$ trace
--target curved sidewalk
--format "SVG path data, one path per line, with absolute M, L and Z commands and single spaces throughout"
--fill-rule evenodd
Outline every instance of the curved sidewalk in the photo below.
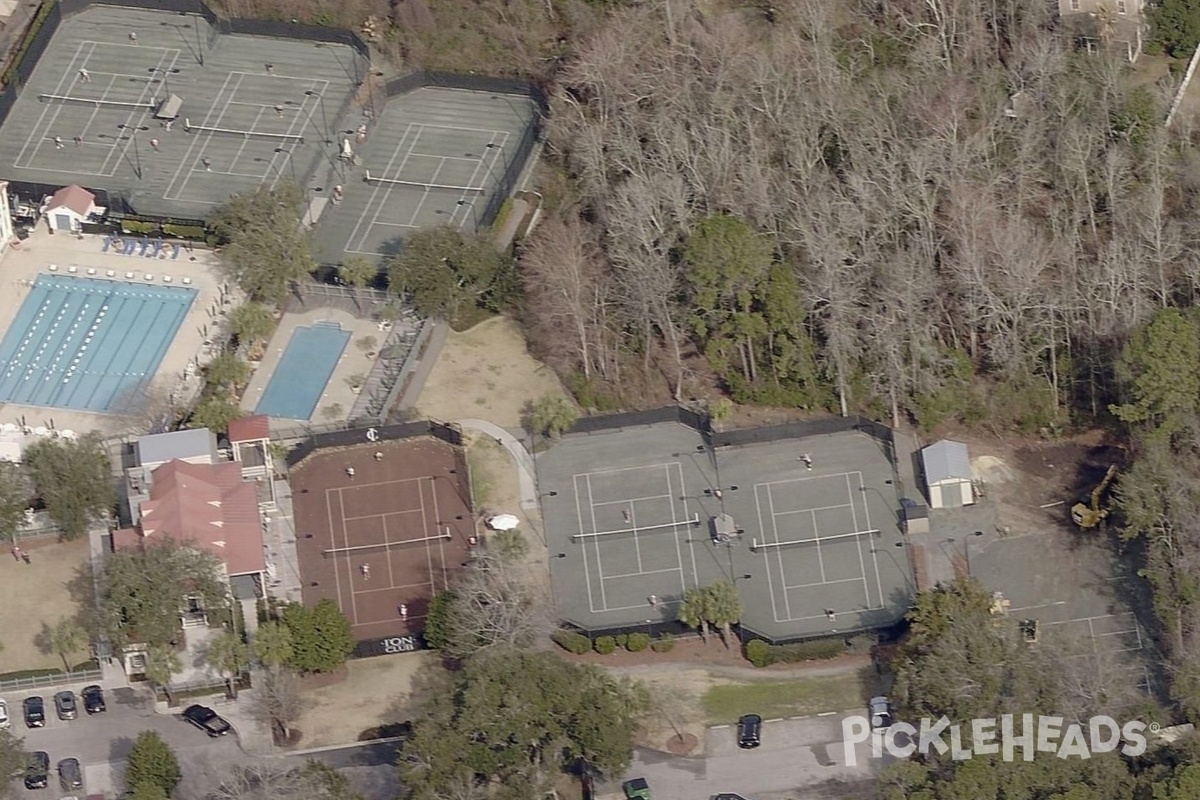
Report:
M 531 456 L 519 439 L 500 426 L 485 420 L 475 419 L 461 419 L 456 422 L 464 429 L 482 433 L 494 439 L 508 451 L 516 463 L 522 509 L 538 508 L 538 499 L 535 475 L 535 466 Z

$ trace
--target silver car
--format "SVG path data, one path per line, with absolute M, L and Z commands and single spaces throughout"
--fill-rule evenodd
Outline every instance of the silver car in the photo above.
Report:
M 875 696 L 869 700 L 869 712 L 871 729 L 885 735 L 893 723 L 892 707 L 889 699 L 885 696 Z
M 72 720 L 76 719 L 78 712 L 78 708 L 75 694 L 71 691 L 63 691 L 58 693 L 54 697 L 54 702 L 58 718 L 62 720 Z

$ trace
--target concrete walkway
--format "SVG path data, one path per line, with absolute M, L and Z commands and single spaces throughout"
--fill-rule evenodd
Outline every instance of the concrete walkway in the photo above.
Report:
M 456 422 L 465 430 L 476 431 L 492 438 L 504 447 L 512 457 L 517 467 L 522 509 L 533 509 L 538 507 L 538 499 L 535 476 L 535 467 L 532 457 L 518 438 L 503 428 L 493 423 L 478 419 L 463 419 Z

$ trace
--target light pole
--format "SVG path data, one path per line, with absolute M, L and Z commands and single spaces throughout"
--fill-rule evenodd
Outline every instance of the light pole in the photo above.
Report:
M 119 130 L 130 131 L 130 137 L 133 141 L 135 153 L 135 174 L 140 181 L 143 177 L 142 168 L 140 162 L 140 152 L 137 139 L 137 132 L 149 130 L 148 126 L 136 126 L 124 124 L 117 124 Z
M 310 98 L 315 96 L 319 100 L 324 126 L 322 133 L 322 137 L 325 144 L 331 144 L 332 140 L 329 135 L 330 128 L 325 110 L 323 94 L 309 90 L 304 92 L 305 96 Z
M 284 148 L 275 148 L 274 151 L 277 154 L 284 154 L 289 165 L 293 183 L 299 187 L 299 183 L 296 175 L 294 162 L 291 151 Z
M 171 93 L 169 85 L 169 75 L 174 74 L 178 74 L 181 70 L 178 68 L 168 68 L 150 67 L 147 71 L 151 74 L 160 73 L 163 77 L 164 86 L 167 98 L 169 99 Z

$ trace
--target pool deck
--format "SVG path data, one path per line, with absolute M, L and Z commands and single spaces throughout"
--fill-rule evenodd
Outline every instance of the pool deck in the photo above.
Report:
M 129 283 L 183 286 L 182 277 L 191 278 L 197 297 L 160 364 L 157 375 L 151 383 L 151 391 L 168 390 L 181 382 L 188 361 L 196 358 L 203 364 L 208 360 L 202 330 L 205 325 L 213 326 L 214 318 L 210 313 L 222 314 L 217 308 L 222 279 L 217 269 L 218 261 L 211 252 L 196 247 L 193 262 L 182 252 L 178 260 L 157 260 L 101 252 L 103 237 L 86 235 L 81 239 L 72 235 L 52 234 L 40 228 L 18 246 L 9 248 L 0 261 L 0 338 L 6 333 L 31 287 L 26 284 L 48 270 L 50 264 L 59 265 L 58 274 L 65 275 L 70 265 L 78 266 L 78 276 L 103 278 L 108 270 L 116 271 L 116 280 L 125 280 L 126 273 L 133 272 L 136 278 Z M 58 429 L 70 429 L 80 433 L 97 430 L 106 435 L 117 435 L 136 431 L 140 422 L 135 415 L 129 417 L 108 413 L 97 413 L 8 403 L 0 406 L 0 422 L 19 422 L 23 415 L 30 426 L 43 426 L 51 417 Z M 198 391 L 201 379 L 194 377 L 185 385 L 185 392 Z M 163 284 L 162 275 L 172 275 L 172 284 Z M 96 268 L 97 276 L 86 276 L 86 268 Z M 153 281 L 143 280 L 146 273 L 155 276 Z M 241 302 L 235 295 L 233 304 Z
M 318 308 L 298 314 L 285 314 L 268 345 L 267 351 L 254 373 L 242 397 L 241 406 L 247 413 L 253 413 L 267 386 L 295 329 L 322 321 L 335 322 L 351 333 L 351 337 L 330 378 L 308 422 L 320 424 L 342 420 L 348 417 L 357 399 L 346 379 L 355 374 L 368 374 L 375 363 L 376 358 L 369 358 L 357 344 L 362 337 L 371 336 L 377 340 L 376 352 L 386 335 L 380 332 L 375 321 L 368 319 L 359 319 L 347 312 L 330 308 Z M 323 409 L 336 403 L 342 407 L 342 415 L 331 419 L 322 413 Z M 280 423 L 286 425 L 303 423 L 299 421 L 279 419 Z

